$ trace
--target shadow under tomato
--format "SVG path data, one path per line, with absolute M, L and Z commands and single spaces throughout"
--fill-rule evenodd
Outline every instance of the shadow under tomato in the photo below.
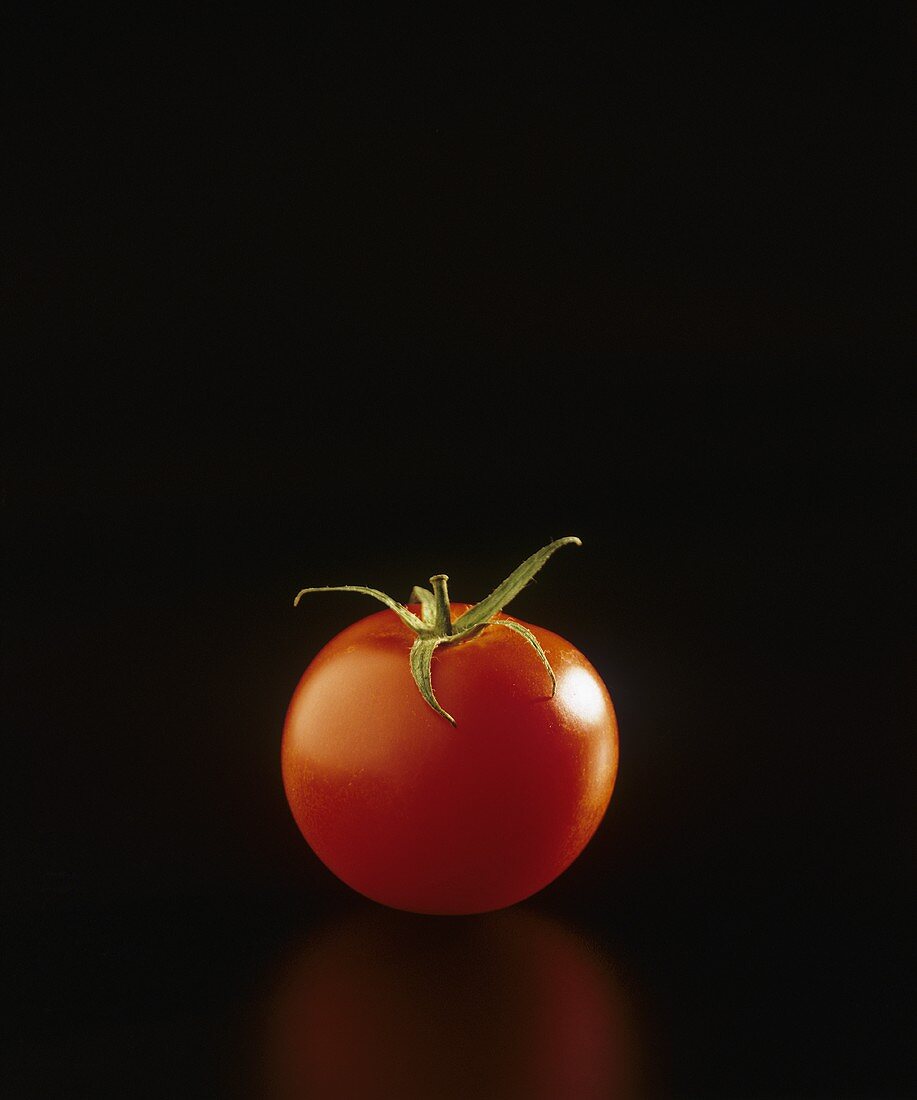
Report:
M 554 920 L 518 908 L 479 917 L 432 919 L 380 908 L 364 911 L 318 933 L 288 953 L 279 966 L 265 1006 L 262 1030 L 259 1094 L 271 1098 L 398 1098 L 468 1097 L 593 1100 L 642 1095 L 639 1040 L 633 1009 L 608 956 L 600 949 Z

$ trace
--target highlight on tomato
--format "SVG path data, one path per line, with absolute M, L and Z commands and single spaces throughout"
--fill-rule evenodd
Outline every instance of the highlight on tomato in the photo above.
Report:
M 468 914 L 499 909 L 521 901 L 546 886 L 571 864 L 594 834 L 609 804 L 618 766 L 618 731 L 612 700 L 599 674 L 579 650 L 555 633 L 502 612 L 559 547 L 582 544 L 573 536 L 555 540 L 532 555 L 489 595 L 475 605 L 450 602 L 445 574 L 432 576 L 430 589 L 415 587 L 406 606 L 374 588 L 350 585 L 302 589 L 293 602 L 316 592 L 356 592 L 378 599 L 386 609 L 357 621 L 333 638 L 307 667 L 292 696 L 284 724 L 281 755 L 284 788 L 295 821 L 314 852 L 333 873 L 359 893 L 393 908 L 428 914 Z

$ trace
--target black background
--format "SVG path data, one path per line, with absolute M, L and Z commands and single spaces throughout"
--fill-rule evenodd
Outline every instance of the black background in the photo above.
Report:
M 369 583 L 402 598 L 435 571 L 449 572 L 453 598 L 475 600 L 548 539 L 575 532 L 585 546 L 561 552 L 512 610 L 571 639 L 602 672 L 617 706 L 622 743 L 618 786 L 601 830 L 574 867 L 527 905 L 597 943 L 628 976 L 655 1095 L 901 1096 L 911 1084 L 907 888 L 913 868 L 913 742 L 907 731 L 909 513 L 905 490 L 910 431 L 914 8 L 894 5 L 729 6 L 710 12 L 624 5 L 598 23 L 568 10 L 524 18 L 297 12 L 195 26 L 131 16 L 113 24 L 22 19 L 13 72 L 8 322 L 25 336 L 7 421 L 6 709 L 8 716 L 5 907 L 10 1019 L 4 1051 L 15 1095 L 212 1095 L 249 1088 L 230 1069 L 255 1041 L 246 1024 L 285 945 L 366 904 L 328 874 L 299 837 L 283 799 L 277 752 L 285 705 L 304 666 L 326 640 L 372 606 L 339 596 L 291 609 L 301 585 Z

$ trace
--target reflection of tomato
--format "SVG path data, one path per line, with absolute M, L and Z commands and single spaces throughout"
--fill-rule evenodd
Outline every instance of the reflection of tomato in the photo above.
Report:
M 610 697 L 597 672 L 573 645 L 548 630 L 522 624 L 537 639 L 557 678 L 553 698 L 548 671 L 524 636 L 503 626 L 520 621 L 504 615 L 501 625 L 487 625 L 458 644 L 438 647 L 431 672 L 438 702 L 458 722 L 454 727 L 424 699 L 411 679 L 409 656 L 416 635 L 389 609 L 360 620 L 335 637 L 308 667 L 289 705 L 282 746 L 283 777 L 288 800 L 303 835 L 326 865 L 354 889 L 389 906 L 426 913 L 473 913 L 514 904 L 548 884 L 573 861 L 596 830 L 610 799 L 618 761 L 617 727 Z M 458 621 L 469 605 L 451 604 L 452 619 Z
M 258 1055 L 259 1095 L 275 1100 L 340 1098 L 422 1100 L 478 1097 L 535 1100 L 618 1100 L 649 1095 L 637 1015 L 605 952 L 556 922 L 520 909 L 445 923 L 374 908 L 321 933 L 285 958 L 269 993 Z

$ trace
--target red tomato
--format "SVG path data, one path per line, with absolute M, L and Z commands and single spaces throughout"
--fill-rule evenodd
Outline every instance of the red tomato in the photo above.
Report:
M 487 625 L 456 645 L 440 645 L 432 659 L 432 679 L 438 703 L 457 721 L 454 727 L 423 698 L 412 678 L 409 656 L 416 634 L 394 611 L 385 610 L 352 624 L 326 645 L 307 669 L 295 691 L 286 716 L 282 745 L 283 782 L 295 821 L 317 855 L 342 880 L 360 893 L 391 907 L 423 913 L 464 914 L 494 910 L 522 900 L 548 884 L 573 861 L 593 835 L 609 803 L 618 764 L 617 726 L 611 698 L 596 670 L 574 646 L 549 630 L 528 625 L 557 677 L 553 697 L 549 672 L 523 635 L 499 625 Z M 468 604 L 450 604 L 453 621 L 469 608 Z

